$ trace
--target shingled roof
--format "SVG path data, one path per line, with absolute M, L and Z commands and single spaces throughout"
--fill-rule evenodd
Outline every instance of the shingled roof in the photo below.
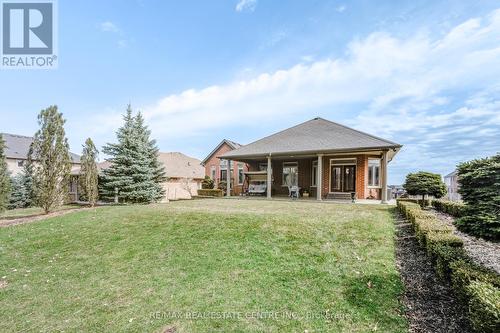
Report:
M 16 159 L 27 159 L 28 154 L 30 146 L 33 141 L 33 137 L 4 133 L 0 133 L 2 136 L 6 144 L 6 149 L 5 153 L 7 158 Z M 70 152 L 71 158 L 73 163 L 80 163 L 80 156 L 76 154 Z
M 232 150 L 242 147 L 242 145 L 233 141 L 227 139 L 223 139 L 205 158 L 202 162 L 201 162 L 203 166 L 212 156 L 215 152 L 217 152 L 222 145 L 227 144 Z
M 164 164 L 166 176 L 170 178 L 186 178 L 203 179 L 205 176 L 205 169 L 201 165 L 200 160 L 188 156 L 179 152 L 170 152 L 166 153 L 159 153 L 158 159 Z
M 352 151 L 380 149 L 399 149 L 401 145 L 345 126 L 322 118 L 318 117 L 266 137 L 222 155 L 221 158 L 232 158 L 230 159 L 257 157 L 266 155 L 297 154 L 305 154 L 310 153 Z

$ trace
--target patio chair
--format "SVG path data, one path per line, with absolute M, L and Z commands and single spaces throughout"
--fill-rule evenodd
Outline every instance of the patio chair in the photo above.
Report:
M 299 193 L 299 187 L 294 185 L 295 186 L 288 186 L 289 194 L 289 196 L 293 199 L 298 199 L 300 194 Z

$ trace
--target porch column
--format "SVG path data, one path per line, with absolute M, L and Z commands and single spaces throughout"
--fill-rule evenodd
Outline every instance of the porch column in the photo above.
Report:
M 388 160 L 387 162 L 388 156 L 388 152 L 384 150 L 383 155 L 381 168 L 382 166 L 382 192 L 381 197 L 383 205 L 388 203 L 387 192 L 387 168 Z
M 317 167 L 317 173 L 316 186 L 317 196 L 317 200 L 322 200 L 322 162 L 323 154 L 319 154 L 318 156 Z
M 267 158 L 267 198 L 270 199 L 271 199 L 272 181 L 272 171 L 271 160 L 271 156 L 270 154 Z
M 229 160 L 227 160 L 227 191 L 226 196 L 229 197 L 231 196 L 231 161 Z

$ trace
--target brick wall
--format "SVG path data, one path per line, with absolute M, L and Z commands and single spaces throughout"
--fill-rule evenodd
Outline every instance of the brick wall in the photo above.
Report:
M 214 180 L 217 186 L 220 180 L 220 160 L 218 157 L 222 156 L 226 152 L 233 150 L 228 144 L 224 143 L 207 161 L 205 164 L 205 175 L 211 177 L 211 172 L 212 166 L 215 166 L 216 176 Z M 233 171 L 231 182 L 232 194 L 239 195 L 242 191 L 243 185 L 237 185 L 238 179 L 238 164 L 241 162 L 232 161 Z M 248 168 L 244 162 L 243 165 L 243 170 L 248 172 Z

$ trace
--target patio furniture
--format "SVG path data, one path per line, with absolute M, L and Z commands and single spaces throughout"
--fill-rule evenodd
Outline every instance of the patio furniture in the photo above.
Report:
M 300 189 L 299 187 L 294 185 L 295 186 L 288 186 L 289 194 L 289 196 L 293 199 L 298 199 L 300 196 Z

